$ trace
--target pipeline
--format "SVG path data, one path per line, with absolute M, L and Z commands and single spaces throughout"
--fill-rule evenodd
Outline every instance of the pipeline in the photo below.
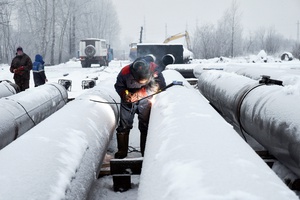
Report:
M 200 65 L 198 64 L 171 64 L 167 66 L 166 69 L 172 69 L 177 71 L 185 78 L 196 78 L 194 74 L 194 69 Z
M 3 148 L 33 127 L 58 110 L 64 106 L 67 102 L 68 95 L 66 90 L 60 85 L 56 83 L 50 83 L 42 86 L 36 87 L 14 95 L 0 99 L 0 111 L 1 115 L 0 122 L 1 125 L 0 130 L 0 149 Z
M 13 95 L 19 92 L 19 87 L 15 84 L 7 80 L 2 80 L 4 81 L 0 81 L 0 98 L 6 97 L 12 95 Z
M 196 77 L 201 74 L 203 70 L 222 70 L 228 72 L 232 72 L 237 74 L 242 75 L 255 80 L 259 80 L 262 75 L 267 75 L 275 79 L 282 80 L 285 85 L 293 85 L 297 84 L 300 80 L 300 75 L 299 66 L 295 64 L 290 64 L 284 63 L 286 64 L 270 63 L 250 63 L 252 64 L 246 63 L 208 63 L 204 64 L 197 64 L 194 68 L 194 74 Z
M 87 91 L 67 104 L 67 105 L 33 128 L 13 143 L 9 145 L 0 152 L 0 195 L 1 199 L 19 200 L 20 199 L 68 199 L 72 200 L 77 199 L 88 199 L 88 194 L 91 187 L 96 178 L 99 171 L 109 143 L 116 128 L 118 116 L 118 109 L 117 105 L 107 104 L 90 101 L 91 98 L 101 101 L 120 101 L 118 96 L 113 87 L 113 84 L 106 84 L 104 80 L 99 86 Z
M 299 199 L 272 171 L 264 162 L 223 119 L 208 103 L 206 99 L 190 86 L 179 73 L 173 70 L 166 70 L 163 73 L 167 83 L 176 80 L 183 81 L 184 86 L 178 86 L 172 87 L 157 96 L 151 110 L 150 120 L 144 159 L 143 164 L 138 193 L 138 199 L 144 200 L 161 199 L 167 200 L 182 199 L 245 199 L 245 194 L 251 199 Z
M 300 134 L 299 113 L 300 109 L 299 100 L 299 94 L 279 85 L 259 83 L 257 81 L 238 75 L 220 71 L 203 71 L 198 77 L 198 86 L 200 91 L 210 102 L 224 117 L 227 121 L 251 136 L 263 146 L 282 163 L 298 176 L 300 176 L 300 157 L 299 153 L 300 149 Z

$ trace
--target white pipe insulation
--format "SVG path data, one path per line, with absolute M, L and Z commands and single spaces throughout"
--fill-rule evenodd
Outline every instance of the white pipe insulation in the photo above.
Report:
M 58 111 L 1 151 L 0 152 L 0 195 L 1 199 L 17 200 L 24 199 L 41 199 L 58 200 L 62 199 L 79 200 L 87 199 L 88 193 L 95 179 L 104 157 L 110 140 L 115 130 L 118 119 L 118 106 L 113 102 L 120 102 L 119 97 L 115 91 L 112 82 L 106 82 L 102 81 L 100 85 L 89 90 L 74 100 L 68 103 L 65 107 Z
M 255 80 L 259 80 L 263 74 L 271 77 L 273 79 L 277 79 L 283 81 L 283 85 L 293 85 L 297 84 L 300 80 L 300 70 L 299 64 L 294 63 L 279 63 L 281 64 L 275 63 L 208 63 L 206 64 L 197 64 L 194 68 L 194 74 L 196 77 L 200 75 L 203 70 L 222 70 L 227 72 L 231 72 L 248 77 Z
M 0 81 L 0 98 L 1 98 L 13 95 L 17 93 L 17 85 L 13 83 L 12 83 L 9 81 L 3 80 L 5 81 Z
M 0 149 L 4 148 L 7 145 L 19 137 L 27 131 L 58 110 L 64 106 L 67 102 L 68 94 L 64 87 L 56 83 L 50 83 L 42 86 L 36 87 L 14 95 L 0 99 L 0 111 L 1 115 L 0 120 L 1 127 L 0 128 Z
M 150 121 L 146 146 L 138 194 L 138 199 L 143 200 L 153 199 L 168 200 L 191 199 L 264 199 L 290 200 L 298 198 L 278 177 L 251 148 L 214 109 L 210 106 L 205 98 L 197 91 L 191 88 L 185 80 L 174 70 L 167 70 L 163 72 L 166 79 L 167 83 L 177 80 L 184 82 L 184 86 L 174 86 L 157 95 L 151 111 Z
M 300 96 L 298 91 L 293 90 L 289 87 L 284 87 L 276 85 L 270 85 L 258 84 L 258 82 L 240 75 L 219 71 L 210 70 L 204 71 L 198 75 L 198 87 L 201 92 L 217 110 L 221 112 L 224 117 L 227 121 L 240 128 L 251 136 L 262 145 L 282 163 L 300 177 L 300 157 L 299 153 L 300 149 L 300 107 L 299 100 Z

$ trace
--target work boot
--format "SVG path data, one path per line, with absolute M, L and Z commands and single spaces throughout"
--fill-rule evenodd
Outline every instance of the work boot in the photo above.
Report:
M 118 132 L 117 134 L 117 138 L 118 152 L 115 153 L 115 158 L 119 159 L 123 159 L 123 158 L 127 157 L 128 148 L 129 136 L 129 132 Z
M 147 133 L 141 133 L 140 138 L 140 148 L 142 156 L 143 158 L 144 156 L 145 147 L 146 143 Z

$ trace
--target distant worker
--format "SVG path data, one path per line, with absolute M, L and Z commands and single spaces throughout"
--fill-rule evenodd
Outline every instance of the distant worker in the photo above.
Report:
M 140 148 L 142 156 L 144 156 L 144 153 L 147 135 L 151 106 L 150 98 L 144 98 L 158 91 L 166 86 L 165 80 L 162 73 L 155 73 L 155 69 L 153 64 L 143 57 L 140 58 L 137 58 L 134 62 L 122 68 L 121 72 L 118 74 L 116 83 L 115 84 L 115 88 L 117 92 L 121 98 L 120 115 L 119 125 L 117 129 L 117 136 L 118 152 L 115 153 L 115 158 L 121 159 L 126 157 L 128 151 L 129 133 L 133 126 L 133 121 L 135 113 L 138 114 L 138 118 L 139 122 L 138 127 L 140 131 Z
M 35 57 L 35 62 L 33 64 L 33 69 L 32 67 L 33 75 L 34 79 L 35 87 L 45 84 L 48 81 L 46 76 L 45 73 L 44 68 L 44 64 L 43 57 L 39 54 L 38 53 Z
M 18 47 L 17 50 L 16 56 L 13 59 L 10 68 L 11 73 L 14 73 L 13 79 L 14 78 L 16 84 L 19 86 L 20 90 L 21 91 L 25 91 L 28 87 L 29 89 L 30 71 L 32 68 L 32 62 L 29 56 L 23 52 L 23 51 L 22 47 Z

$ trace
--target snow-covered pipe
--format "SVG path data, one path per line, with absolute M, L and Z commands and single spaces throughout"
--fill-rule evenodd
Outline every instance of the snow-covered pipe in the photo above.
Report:
M 294 85 L 300 83 L 300 70 L 299 63 L 246 63 L 209 63 L 205 64 L 197 64 L 194 69 L 194 73 L 196 77 L 201 74 L 203 70 L 222 70 L 227 72 L 231 72 L 248 77 L 255 80 L 259 80 L 262 75 L 267 75 L 274 79 L 278 79 L 282 81 L 284 85 Z
M 68 199 L 72 200 L 77 199 L 86 199 L 91 186 L 96 177 L 98 171 L 107 149 L 108 145 L 116 126 L 118 117 L 118 107 L 114 104 L 99 103 L 102 102 L 109 102 L 120 101 L 118 96 L 115 91 L 112 83 L 109 87 L 102 81 L 100 85 L 89 90 L 71 102 L 29 131 L 17 140 L 0 151 L 0 199 L 18 200 L 23 199 L 49 199 L 53 200 Z
M 194 68 L 200 65 L 198 64 L 170 64 L 166 66 L 166 69 L 172 69 L 177 71 L 185 78 L 195 78 L 194 72 Z
M 185 86 L 174 86 L 157 95 L 151 111 L 149 129 L 138 194 L 138 199 L 143 200 L 153 199 L 168 200 L 191 199 L 276 199 L 280 200 L 287 199 L 299 199 L 277 176 L 252 149 L 212 107 L 208 103 L 206 99 L 190 86 L 186 87 L 188 83 L 181 77 L 180 81 L 183 81 Z M 171 70 L 163 71 L 163 73 L 168 83 L 174 80 L 179 80 L 178 72 Z
M 300 115 L 299 92 L 288 87 L 284 87 L 276 85 L 259 85 L 258 82 L 248 78 L 234 74 L 220 71 L 204 71 L 198 78 L 198 87 L 201 92 L 210 102 L 216 109 L 220 111 L 227 120 L 234 125 L 241 128 L 267 149 L 274 156 L 287 167 L 300 177 L 300 157 L 299 153 L 300 149 Z
M 5 81 L 0 81 L 0 98 L 1 98 L 13 95 L 17 93 L 18 91 L 18 86 L 15 84 L 9 81 L 7 81 L 3 80 Z
M 68 94 L 64 87 L 56 83 L 50 83 L 42 86 L 36 87 L 14 95 L 0 99 L 0 111 L 1 115 L 0 122 L 1 125 L 0 130 L 0 149 L 4 148 L 7 145 L 49 116 L 65 105 L 67 102 Z

